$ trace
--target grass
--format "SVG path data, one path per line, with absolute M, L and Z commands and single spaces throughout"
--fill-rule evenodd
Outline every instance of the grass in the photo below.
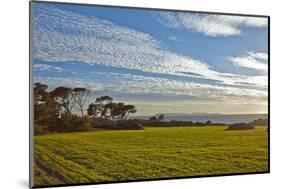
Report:
M 266 127 L 258 127 L 254 130 L 244 131 L 226 131 L 224 127 L 204 126 L 206 127 L 186 127 L 164 128 L 145 128 L 144 130 L 130 131 L 98 131 L 74 133 L 55 134 L 40 136 L 35 136 L 35 185 L 65 184 L 116 181 L 176 177 L 221 174 L 257 172 L 268 171 L 268 148 Z

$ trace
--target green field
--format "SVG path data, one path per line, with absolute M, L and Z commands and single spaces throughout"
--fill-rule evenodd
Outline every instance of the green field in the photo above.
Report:
M 210 126 L 206 127 L 186 127 L 164 128 L 147 128 L 135 131 L 131 130 L 121 131 L 98 131 L 74 133 L 57 134 L 53 134 L 41 136 L 35 136 L 35 185 L 61 184 L 114 181 L 165 178 L 171 177 L 239 173 L 268 171 L 268 143 L 266 127 L 258 127 L 254 130 L 242 131 L 226 131 L 225 127 L 217 126 L 218 127 Z

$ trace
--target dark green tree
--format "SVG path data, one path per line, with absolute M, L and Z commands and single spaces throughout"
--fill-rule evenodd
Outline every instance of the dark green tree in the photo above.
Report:
M 97 119 L 98 114 L 99 116 L 101 112 L 100 111 L 100 106 L 97 104 L 92 103 L 90 104 L 89 105 L 87 111 L 88 116 L 95 119 L 96 117 Z
M 45 101 L 45 100 L 48 95 L 48 94 L 47 90 L 48 86 L 40 83 L 35 83 L 34 86 L 35 84 L 34 89 L 34 103 L 37 104 L 38 104 Z
M 57 104 L 51 97 L 48 91 L 47 90 L 48 86 L 40 83 L 35 83 L 34 92 L 34 121 L 35 125 L 38 125 L 50 127 L 54 127 L 55 125 L 58 114 L 58 108 Z
M 113 102 L 106 105 L 106 108 L 110 114 L 110 117 L 113 119 L 127 119 L 130 114 L 136 113 L 137 110 L 136 109 L 134 105 L 126 105 L 122 102 L 116 103 Z
M 58 105 L 60 109 L 60 115 L 64 113 L 71 113 L 71 112 L 73 105 L 72 90 L 71 88 L 63 87 L 58 87 L 51 91 L 50 94 L 51 96 Z
M 135 106 L 133 105 L 125 105 L 122 109 L 122 118 L 126 118 L 127 119 L 131 113 L 132 114 L 133 114 L 137 112 L 137 110 Z
M 103 118 L 107 118 L 111 115 L 109 115 L 110 111 L 110 103 L 114 102 L 113 101 L 113 98 L 109 96 L 102 96 L 98 98 L 97 97 L 95 103 L 99 106 L 100 112 L 100 117 Z
M 164 114 L 160 114 L 158 117 L 159 120 L 161 121 L 165 119 L 165 118 Z

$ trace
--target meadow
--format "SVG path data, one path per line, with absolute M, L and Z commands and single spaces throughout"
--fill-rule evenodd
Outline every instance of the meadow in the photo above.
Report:
M 165 127 L 149 128 L 142 130 L 95 131 L 53 134 L 39 136 L 35 136 L 35 164 L 34 168 L 35 174 L 35 186 L 39 186 L 59 184 L 88 183 L 148 179 L 191 176 L 227 174 L 237 173 L 260 172 L 268 171 L 268 134 L 265 127 L 258 127 L 254 130 L 240 131 L 227 131 L 224 126 L 206 126 L 202 127 L 179 127 L 169 128 Z

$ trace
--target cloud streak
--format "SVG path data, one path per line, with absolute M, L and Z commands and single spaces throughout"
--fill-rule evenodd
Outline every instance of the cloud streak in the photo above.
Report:
M 182 13 L 166 12 L 162 12 L 157 15 L 157 20 L 165 26 L 173 28 L 179 28 L 188 29 L 193 31 L 198 32 L 204 35 L 212 37 L 223 37 L 239 35 L 242 33 L 242 27 L 253 28 L 262 28 L 267 27 L 267 18 L 262 18 L 239 16 L 215 15 L 207 14 L 199 13 L 201 14 L 193 13 Z
M 191 82 L 180 81 L 161 78 L 138 76 L 130 74 L 122 74 L 103 72 L 97 72 L 96 75 L 104 79 L 95 81 L 77 78 L 47 77 L 36 77 L 35 80 L 48 85 L 52 89 L 59 86 L 76 87 L 84 87 L 91 90 L 93 96 L 97 91 L 100 94 L 107 95 L 122 94 L 128 96 L 126 97 L 135 96 L 156 95 L 165 97 L 165 98 L 168 103 L 167 96 L 170 100 L 174 99 L 176 101 L 180 96 L 181 101 L 190 101 L 195 102 L 199 100 L 201 102 L 215 101 L 219 103 L 224 103 L 243 104 L 241 103 L 263 104 L 267 99 L 267 92 L 253 89 L 240 89 L 233 87 L 203 84 Z M 104 82 L 104 80 L 108 80 L 112 82 Z M 149 99 L 145 100 L 149 102 Z
M 268 55 L 267 53 L 259 52 L 249 52 L 247 53 L 239 56 L 233 57 L 228 57 L 227 60 L 229 60 L 232 64 L 236 66 L 241 67 L 252 69 L 259 70 L 267 72 L 268 70 Z
M 216 85 L 201 84 L 192 82 L 188 82 L 173 80 L 164 78 L 160 78 L 137 76 L 129 74 L 100 73 L 107 77 L 120 82 L 113 86 L 115 92 L 124 92 L 134 94 L 144 94 L 142 93 L 153 94 L 151 93 L 171 95 L 177 96 L 177 95 L 189 97 L 195 97 L 199 99 L 222 101 L 234 102 L 241 103 L 241 101 L 250 101 L 258 103 L 265 101 L 267 98 L 267 92 L 258 90 L 246 89 L 241 89 L 233 87 L 229 87 Z
M 35 64 L 34 66 L 34 70 L 37 71 L 42 71 L 57 72 L 63 72 L 64 69 L 60 67 L 50 65 L 44 64 Z
M 170 111 L 185 106 L 184 111 L 197 106 L 204 110 L 212 111 L 233 112 L 233 106 L 244 108 L 243 104 L 253 107 L 250 111 L 254 112 L 256 107 L 266 107 L 267 101 L 267 76 L 251 76 L 220 72 L 205 62 L 170 51 L 160 42 L 151 35 L 95 17 L 82 15 L 45 5 L 41 6 L 38 2 L 35 7 L 34 14 L 34 60 L 35 82 L 40 82 L 48 85 L 52 89 L 59 86 L 74 87 L 85 87 L 91 91 L 89 102 L 94 101 L 96 96 L 111 95 L 117 100 L 129 102 L 140 106 L 139 110 L 142 114 L 155 113 L 155 111 Z M 240 67 L 245 67 L 257 70 L 264 70 L 258 67 L 256 63 L 265 63 L 267 58 L 264 53 L 252 51 L 235 57 L 228 57 L 228 64 Z M 242 26 L 253 27 L 264 27 L 262 23 L 258 25 L 255 21 L 231 21 L 240 23 L 235 25 L 236 30 L 242 31 Z M 169 40 L 176 41 L 181 39 L 167 35 Z M 161 105 L 157 110 L 153 109 L 157 103 Z M 214 18 L 214 22 L 221 18 Z M 166 109 L 162 109 L 166 103 Z
M 91 80 L 87 80 L 79 78 L 67 77 L 50 77 L 36 76 L 35 79 L 35 81 L 40 83 L 47 84 L 50 91 L 57 87 L 62 86 L 73 88 L 76 87 L 83 87 L 88 89 L 93 92 L 100 91 L 104 90 L 103 89 L 100 83 L 96 81 Z
M 211 69 L 208 64 L 187 56 L 180 55 L 169 51 L 162 47 L 160 43 L 148 34 L 125 27 L 117 25 L 111 22 L 103 20 L 93 17 L 85 16 L 71 12 L 58 9 L 46 5 L 42 6 L 37 4 L 35 8 L 34 27 L 34 58 L 39 60 L 53 62 L 81 62 L 89 64 L 94 64 L 142 71 L 152 73 L 159 73 L 189 77 L 208 79 L 215 80 L 219 83 L 224 84 L 228 84 L 240 86 L 250 86 L 254 85 L 258 87 L 266 87 L 267 83 L 267 76 L 246 76 L 235 74 L 217 72 Z M 250 25 L 262 27 L 262 23 L 258 24 L 253 21 L 249 20 L 238 21 L 234 19 L 231 23 L 242 22 Z
M 179 42 L 180 40 L 178 37 L 174 36 L 169 36 L 168 39 L 175 42 Z

